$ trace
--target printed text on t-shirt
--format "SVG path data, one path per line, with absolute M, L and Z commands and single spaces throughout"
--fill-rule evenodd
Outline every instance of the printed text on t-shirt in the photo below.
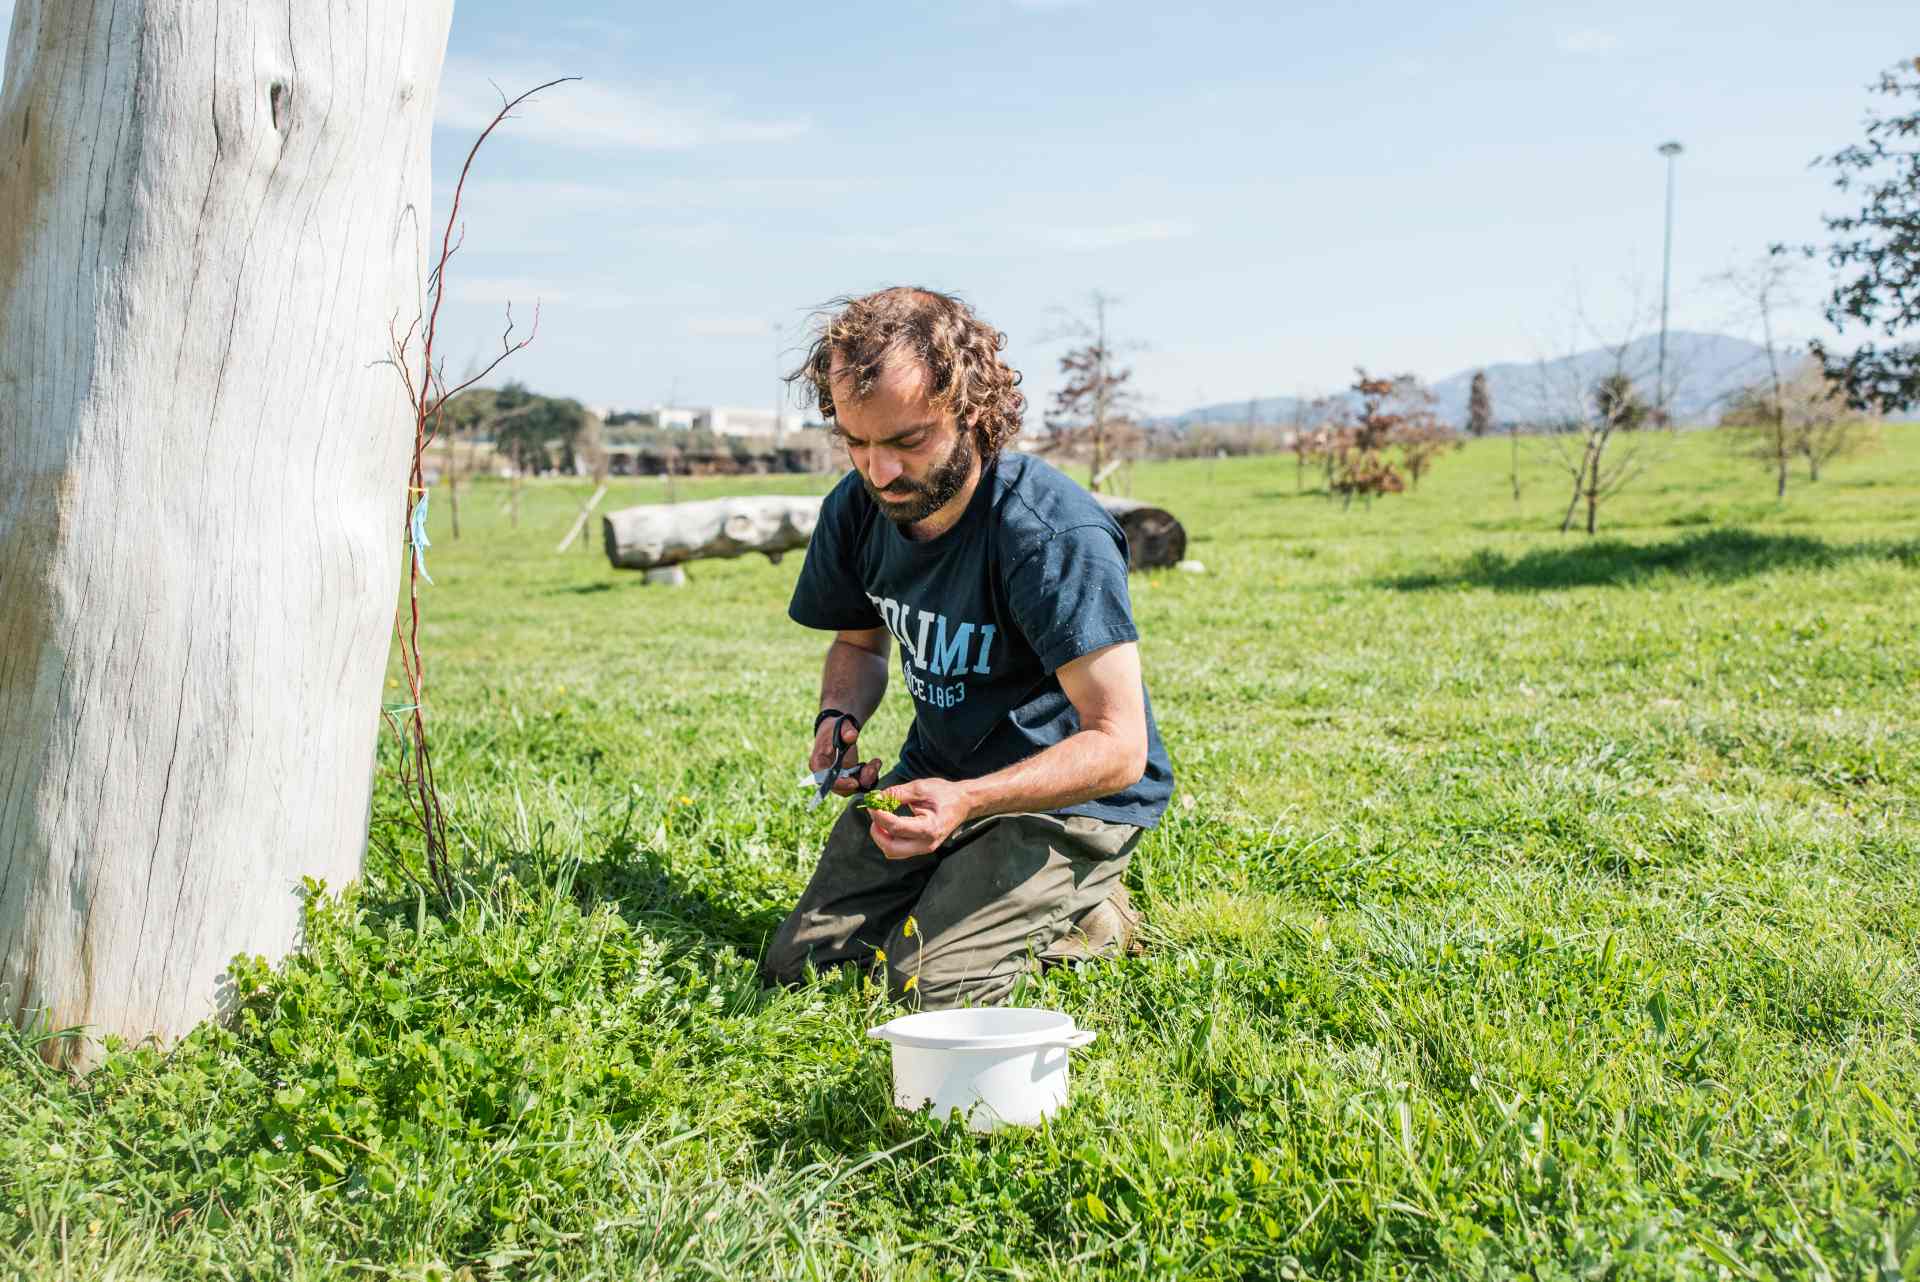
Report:
M 989 674 L 997 625 L 989 623 L 951 622 L 946 615 L 867 593 L 888 631 L 901 644 L 901 670 L 911 693 L 922 702 L 941 708 L 953 707 L 965 699 L 965 682 L 946 685 L 931 683 L 925 677 L 959 676 L 968 673 Z

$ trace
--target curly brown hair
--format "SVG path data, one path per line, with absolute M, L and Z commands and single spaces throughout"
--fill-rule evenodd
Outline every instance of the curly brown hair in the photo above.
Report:
M 861 296 L 834 299 L 816 315 L 815 334 L 803 363 L 786 377 L 789 383 L 805 382 L 811 386 L 820 414 L 830 420 L 836 415 L 831 373 L 837 355 L 844 379 L 852 373 L 854 397 L 866 397 L 889 359 L 908 354 L 929 374 L 931 402 L 939 409 L 952 411 L 961 426 L 973 429 L 982 458 L 992 458 L 1020 432 L 1027 398 L 1017 389 L 1022 376 L 999 357 L 1007 336 L 979 319 L 965 302 L 954 296 L 923 288 L 900 286 Z

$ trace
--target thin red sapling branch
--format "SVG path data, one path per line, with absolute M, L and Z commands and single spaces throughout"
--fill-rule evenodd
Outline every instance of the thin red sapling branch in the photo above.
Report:
M 424 456 L 439 433 L 442 412 L 450 398 L 473 385 L 534 340 L 538 329 L 538 303 L 527 336 L 517 339 L 510 303 L 500 351 L 479 373 L 449 390 L 435 352 L 448 263 L 464 243 L 465 228 L 459 219 L 465 184 L 480 148 L 517 107 L 537 93 L 578 77 L 562 77 L 542 84 L 506 101 L 471 146 L 456 182 L 438 256 L 426 280 L 427 306 L 399 333 L 390 325 L 393 359 L 413 408 L 414 438 L 405 509 L 409 591 L 405 612 L 396 611 L 394 629 L 411 704 L 382 711 L 401 746 L 399 779 L 423 842 L 426 884 L 450 903 L 456 889 L 449 858 L 447 821 L 437 786 L 425 720 L 425 668 L 419 642 L 421 616 L 419 582 L 424 573 Z M 415 337 L 419 342 L 417 377 L 412 366 Z

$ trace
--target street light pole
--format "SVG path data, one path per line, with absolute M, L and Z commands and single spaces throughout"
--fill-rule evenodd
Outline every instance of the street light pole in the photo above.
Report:
M 1659 145 L 1658 152 L 1667 159 L 1667 172 L 1660 337 L 1659 341 L 1656 395 L 1656 410 L 1662 423 L 1672 426 L 1668 409 L 1665 376 L 1670 287 L 1673 214 L 1674 159 L 1683 151 L 1682 145 L 1674 140 Z

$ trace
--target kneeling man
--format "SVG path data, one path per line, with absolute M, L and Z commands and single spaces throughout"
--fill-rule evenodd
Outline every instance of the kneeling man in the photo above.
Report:
M 811 767 L 847 769 L 836 793 L 884 789 L 910 814 L 847 808 L 831 831 L 809 886 L 772 941 L 762 967 L 769 982 L 795 982 L 807 967 L 870 962 L 883 949 L 891 988 L 933 1008 L 1002 1002 L 1020 974 L 1046 961 L 1128 950 L 1138 923 L 1121 883 L 1129 855 L 1168 802 L 1173 777 L 1144 688 L 1128 591 L 1125 535 L 1092 495 L 1044 461 L 1002 449 L 1019 432 L 1025 401 L 999 352 L 1006 340 L 952 296 L 899 287 L 850 301 L 825 321 L 800 371 L 855 467 L 825 500 L 789 608 L 796 623 L 836 633 L 826 655 Z M 915 713 L 893 772 L 858 757 L 857 736 L 884 694 L 893 642 Z

